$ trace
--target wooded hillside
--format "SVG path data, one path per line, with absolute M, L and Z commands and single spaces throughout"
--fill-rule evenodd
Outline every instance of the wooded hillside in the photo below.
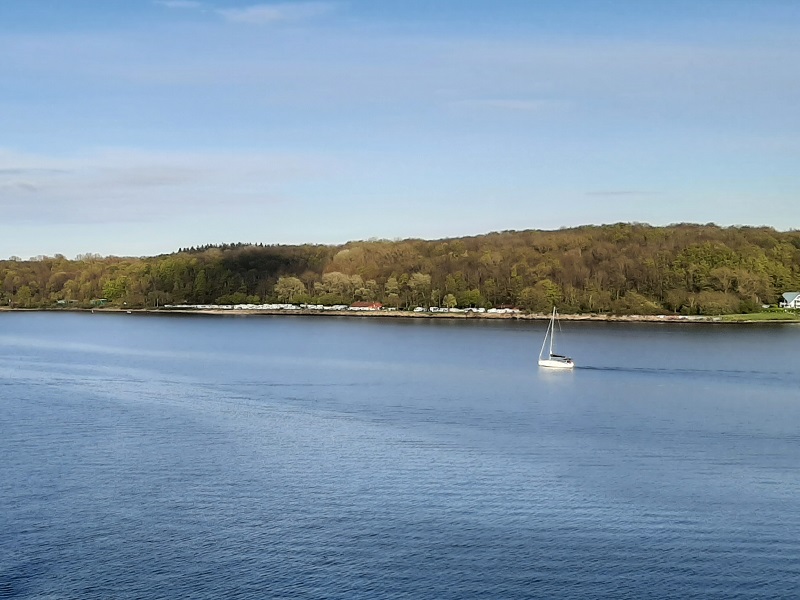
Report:
M 780 232 L 767 228 L 682 224 L 659 228 L 640 224 L 619 224 L 548 231 L 510 231 L 455 239 L 351 242 L 340 246 L 306 245 L 294 246 L 240 244 L 183 249 L 173 254 L 154 257 L 128 258 L 82 255 L 71 261 L 62 256 L 0 261 L 0 305 L 19 307 L 91 306 L 92 301 L 103 297 L 113 304 L 134 308 L 183 303 L 310 302 L 317 304 L 347 304 L 359 300 L 376 300 L 393 307 L 434 306 L 513 306 L 532 311 L 546 311 L 555 303 L 563 313 L 610 312 L 621 314 L 715 314 L 757 311 L 765 303 L 776 303 L 783 292 L 800 290 L 800 231 Z

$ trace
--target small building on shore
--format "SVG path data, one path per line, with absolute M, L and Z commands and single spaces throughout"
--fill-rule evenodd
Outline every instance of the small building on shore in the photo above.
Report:
M 800 309 L 800 292 L 787 292 L 782 295 L 783 299 L 780 303 L 780 307 L 784 308 L 795 309 Z

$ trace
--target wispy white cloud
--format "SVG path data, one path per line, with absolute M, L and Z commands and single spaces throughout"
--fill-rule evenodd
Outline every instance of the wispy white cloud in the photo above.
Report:
M 14 180 L 15 181 L 0 182 L 0 190 L 4 190 L 7 192 L 21 191 L 28 192 L 34 192 L 38 191 L 38 186 L 28 181 Z
M 212 215 L 288 200 L 286 188 L 294 183 L 314 180 L 328 173 L 331 167 L 320 158 L 285 154 L 157 153 L 129 150 L 109 150 L 69 158 L 19 153 L 0 149 L 0 212 L 9 220 L 18 222 L 93 223 L 145 222 L 179 215 L 184 211 L 200 211 Z
M 586 195 L 591 196 L 615 197 L 628 196 L 648 196 L 656 194 L 657 192 L 641 190 L 628 189 L 622 189 L 618 190 L 599 190 L 586 192 Z
M 330 2 L 296 2 L 290 3 L 260 4 L 241 8 L 227 9 L 220 9 L 216 11 L 227 20 L 231 22 L 257 25 L 299 21 L 315 18 L 328 14 L 335 10 L 337 4 Z
M 460 107 L 497 110 L 527 112 L 540 112 L 548 110 L 565 107 L 564 103 L 551 100 L 539 99 L 471 99 L 454 102 L 453 105 Z
M 203 3 L 198 1 L 192 0 L 155 0 L 154 3 L 158 5 L 163 6 L 167 8 L 180 9 L 198 9 L 203 7 Z
M 57 169 L 29 167 L 25 168 L 16 167 L 18 168 L 0 168 L 0 177 L 11 175 L 20 175 L 42 173 L 55 173 L 62 172 Z M 0 158 L 2 158 L 1 154 Z

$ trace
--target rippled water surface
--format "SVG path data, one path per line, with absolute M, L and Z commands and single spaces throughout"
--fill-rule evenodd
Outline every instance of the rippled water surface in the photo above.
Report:
M 434 321 L 329 317 L 162 317 L 137 315 L 0 313 L 0 597 L 27 598 L 734 598 L 797 598 L 800 568 L 800 328 L 785 325 L 731 326 L 564 323 L 561 349 L 574 355 L 579 367 L 569 373 L 543 371 L 534 366 L 545 323 Z

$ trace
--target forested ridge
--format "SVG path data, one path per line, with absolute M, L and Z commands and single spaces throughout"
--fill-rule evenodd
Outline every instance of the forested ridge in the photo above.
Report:
M 777 302 L 783 292 L 800 290 L 800 231 L 779 232 L 771 228 L 681 224 L 664 227 L 621 223 L 547 231 L 536 230 L 496 232 L 478 236 L 437 240 L 375 240 L 351 242 L 339 246 L 238 244 L 182 249 L 172 254 L 140 258 L 81 255 L 72 260 L 60 255 L 0 261 L 0 305 L 24 308 L 88 306 L 102 298 L 112 304 L 131 308 L 183 304 L 284 302 L 345 305 L 360 300 L 373 300 L 392 307 L 434 306 L 485 307 L 512 306 L 531 311 L 545 311 L 555 304 L 565 313 L 661 314 L 717 314 L 755 311 Z

